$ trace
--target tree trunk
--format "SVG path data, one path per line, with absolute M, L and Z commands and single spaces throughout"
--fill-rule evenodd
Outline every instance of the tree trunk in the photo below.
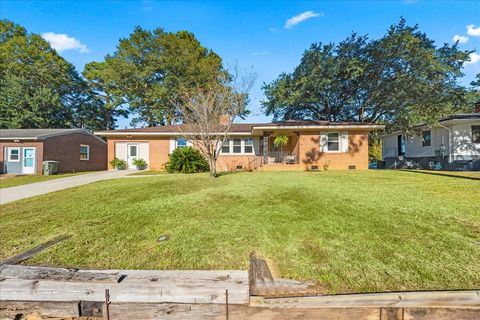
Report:
M 213 159 L 209 159 L 210 175 L 212 177 L 216 177 L 217 174 L 216 169 L 216 161 Z

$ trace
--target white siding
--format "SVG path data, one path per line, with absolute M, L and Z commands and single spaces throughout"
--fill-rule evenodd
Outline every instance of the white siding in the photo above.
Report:
M 475 122 L 470 122 L 453 125 L 451 129 L 453 133 L 453 145 L 452 152 L 454 160 L 469 160 L 480 157 L 480 144 L 474 144 L 472 141 L 472 136 L 471 125 L 480 125 L 480 121 L 473 121 Z
M 135 159 L 143 159 L 147 162 L 147 166 L 149 166 L 149 143 L 147 142 L 116 142 L 115 145 L 115 157 L 122 160 L 127 161 L 130 167 L 134 167 L 131 164 L 131 159 L 128 159 L 128 147 L 126 147 L 130 144 L 134 144 L 138 145 L 138 155 Z
M 384 159 L 390 157 L 395 157 L 398 155 L 397 144 L 397 134 L 391 134 L 383 137 L 383 139 L 382 154 Z
M 127 161 L 127 142 L 115 142 L 115 157 L 121 160 Z

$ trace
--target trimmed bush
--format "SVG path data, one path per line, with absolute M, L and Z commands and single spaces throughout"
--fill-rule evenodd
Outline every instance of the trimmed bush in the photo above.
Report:
M 207 161 L 203 155 L 196 149 L 192 147 L 183 147 L 177 148 L 169 155 L 169 160 L 166 166 L 166 171 L 169 173 L 173 173 L 177 172 L 184 173 L 193 173 L 204 172 L 209 171 L 209 166 Z
M 127 165 L 126 161 L 118 159 L 119 158 L 114 158 L 114 159 L 110 161 L 111 166 L 117 170 L 125 170 L 127 166 Z

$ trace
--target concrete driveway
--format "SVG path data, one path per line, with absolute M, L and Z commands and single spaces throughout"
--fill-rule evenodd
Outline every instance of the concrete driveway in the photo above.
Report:
M 103 180 L 106 180 L 124 177 L 133 172 L 129 171 L 124 170 L 120 171 L 105 171 L 95 172 L 68 177 L 55 179 L 47 181 L 40 182 L 13 187 L 0 189 L 0 204 L 2 204 L 47 193 L 79 186 Z

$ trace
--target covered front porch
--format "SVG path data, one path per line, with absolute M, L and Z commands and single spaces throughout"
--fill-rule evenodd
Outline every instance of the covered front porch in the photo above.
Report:
M 261 161 L 262 165 L 292 165 L 292 166 L 300 164 L 299 154 L 299 141 L 300 133 L 293 131 L 284 131 L 280 132 L 270 131 L 265 131 L 260 139 L 260 145 Z

